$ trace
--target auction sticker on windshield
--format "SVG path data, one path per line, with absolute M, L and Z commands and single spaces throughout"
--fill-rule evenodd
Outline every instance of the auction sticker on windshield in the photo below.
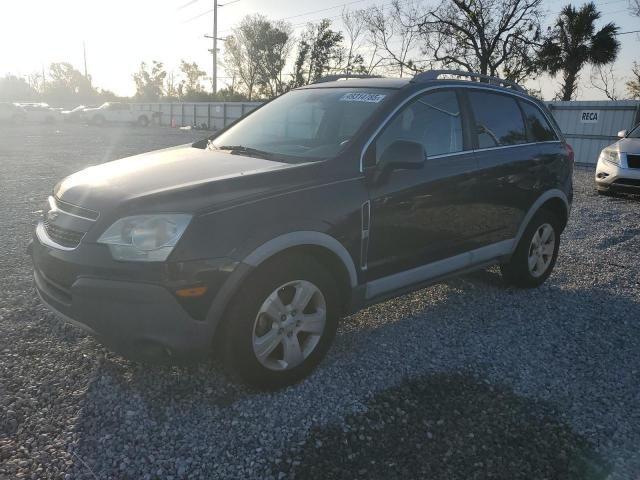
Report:
M 347 93 L 340 98 L 340 101 L 355 102 L 378 103 L 382 101 L 387 95 L 382 94 L 360 93 L 352 92 L 354 93 Z

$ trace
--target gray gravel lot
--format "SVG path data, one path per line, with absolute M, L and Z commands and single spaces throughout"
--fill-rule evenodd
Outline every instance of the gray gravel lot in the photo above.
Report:
M 537 290 L 523 291 L 503 287 L 497 268 L 459 278 L 370 308 L 343 321 L 328 357 L 308 381 L 267 395 L 230 383 L 214 360 L 191 367 L 153 367 L 134 364 L 102 348 L 95 340 L 61 323 L 39 303 L 31 285 L 31 263 L 24 253 L 37 214 L 56 181 L 82 167 L 137 153 L 203 138 L 203 133 L 154 128 L 101 128 L 62 125 L 23 127 L 0 126 L 0 452 L 0 478 L 130 479 L 191 478 L 489 478 L 640 479 L 640 200 L 631 198 L 601 198 L 594 193 L 591 169 L 578 168 L 575 175 L 576 198 L 555 271 L 547 283 Z

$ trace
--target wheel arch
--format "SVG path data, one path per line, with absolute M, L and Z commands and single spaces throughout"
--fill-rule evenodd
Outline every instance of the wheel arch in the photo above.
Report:
M 207 320 L 212 323 L 214 334 L 218 327 L 223 321 L 226 311 L 236 294 L 241 291 L 243 282 L 260 266 L 269 261 L 274 261 L 283 255 L 296 254 L 307 254 L 315 258 L 319 258 L 322 265 L 328 268 L 330 272 L 343 287 L 349 289 L 341 297 L 341 305 L 346 311 L 348 303 L 351 299 L 351 292 L 358 284 L 357 274 L 354 261 L 349 253 L 341 243 L 333 237 L 325 233 L 314 231 L 300 231 L 285 234 L 274 238 L 257 247 L 242 260 L 232 275 L 223 286 L 214 299 L 207 316 Z
M 543 208 L 558 214 L 561 221 L 563 230 L 567 223 L 570 210 L 570 205 L 566 195 L 562 190 L 557 189 L 553 189 L 547 191 L 540 195 L 527 212 L 521 223 L 516 236 L 513 249 L 515 251 L 527 226 L 535 214 Z
M 355 265 L 351 256 L 344 246 L 337 240 L 333 237 L 325 233 L 312 231 L 301 231 L 284 234 L 266 242 L 251 252 L 242 262 L 255 268 L 265 261 L 279 254 L 294 250 L 299 251 L 306 251 L 310 253 L 318 252 L 326 258 L 333 258 L 333 261 L 339 260 L 339 263 L 345 271 L 349 281 L 349 285 L 353 288 L 357 286 L 357 275 Z

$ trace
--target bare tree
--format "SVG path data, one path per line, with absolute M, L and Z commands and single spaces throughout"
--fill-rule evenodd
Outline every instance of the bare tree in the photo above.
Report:
M 421 71 L 424 67 L 410 57 L 419 53 L 415 50 L 419 47 L 421 34 L 420 25 L 424 18 L 419 0 L 412 0 L 406 1 L 394 0 L 387 9 L 384 5 L 373 7 L 365 11 L 364 16 L 369 35 L 369 39 L 378 57 L 377 66 L 383 66 L 389 70 L 396 71 L 401 77 L 407 72 L 415 73 Z
M 629 0 L 629 6 L 631 14 L 635 16 L 640 17 L 640 0 Z
M 345 48 L 345 65 L 344 69 L 346 73 L 364 73 L 364 58 L 361 53 L 356 53 L 362 51 L 364 40 L 364 35 L 366 32 L 366 27 L 364 15 L 362 10 L 351 11 L 343 8 L 341 16 L 345 34 L 346 47 Z
M 636 99 L 640 99 L 640 63 L 634 61 L 632 69 L 632 79 L 626 83 L 627 91 L 631 98 Z
M 601 92 L 610 100 L 614 101 L 619 99 L 617 84 L 617 80 L 612 64 L 607 67 L 605 66 L 596 66 L 591 70 L 590 81 L 591 86 Z
M 518 81 L 530 77 L 537 69 L 535 52 L 541 35 L 541 16 L 540 7 L 543 0 L 442 0 L 438 7 L 427 13 L 420 25 L 422 35 L 425 41 L 423 48 L 424 53 L 433 55 L 434 59 L 445 66 L 492 75 L 502 74 L 506 78 Z

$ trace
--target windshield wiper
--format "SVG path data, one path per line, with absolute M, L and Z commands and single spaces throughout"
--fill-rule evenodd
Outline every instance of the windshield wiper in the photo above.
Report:
M 263 158 L 268 159 L 272 158 L 274 156 L 269 152 L 241 145 L 222 145 L 224 146 L 215 147 L 213 148 L 220 150 L 229 150 L 233 154 L 241 154 Z

